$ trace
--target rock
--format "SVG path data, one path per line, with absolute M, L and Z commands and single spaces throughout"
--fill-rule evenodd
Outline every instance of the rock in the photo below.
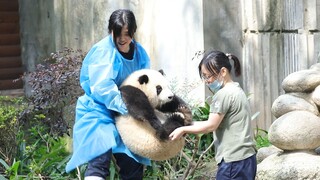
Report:
M 273 102 L 271 110 L 274 116 L 277 118 L 291 111 L 298 110 L 304 110 L 309 111 L 315 114 L 315 115 L 319 115 L 319 111 L 318 108 L 315 103 L 308 101 L 308 99 L 310 99 L 307 94 L 303 93 L 296 93 L 292 94 L 285 94 L 281 95 Z
M 290 180 L 288 179 L 297 180 L 304 179 L 313 180 L 320 179 L 320 156 L 317 155 L 311 152 L 290 152 L 292 153 L 273 154 L 268 157 L 259 164 L 258 163 L 256 180 Z
M 320 108 L 320 84 L 319 87 L 318 85 L 312 93 L 311 97 L 313 102 Z
M 313 70 L 320 71 L 320 63 L 315 63 L 317 64 L 314 64 L 308 69 Z
M 269 129 L 268 136 L 270 143 L 279 148 L 283 150 L 299 150 L 308 149 L 313 150 L 320 146 L 320 118 L 312 113 L 307 111 L 292 111 L 287 113 L 275 120 L 272 124 Z
M 263 147 L 259 149 L 256 156 L 257 160 L 258 163 L 262 162 L 264 159 L 273 154 L 280 153 L 281 153 L 284 151 L 272 145 L 268 147 Z
M 256 180 L 284 180 L 291 179 L 295 180 L 306 179 L 311 180 L 316 179 L 320 179 L 320 121 L 319 113 L 320 109 L 320 62 L 311 66 L 310 69 L 298 71 L 290 74 L 283 80 L 282 84 L 285 94 L 280 96 L 273 102 L 271 110 L 273 114 L 277 119 L 270 126 L 268 134 L 268 138 L 271 144 L 270 148 L 262 148 L 258 150 L 257 156 L 258 166 Z M 274 146 L 282 150 L 282 152 L 271 148 Z
M 319 84 L 320 86 L 320 71 L 318 70 L 313 70 L 315 69 L 311 70 L 303 70 L 295 72 L 290 74 L 284 79 L 282 83 L 282 87 L 286 93 L 291 92 L 312 92 Z

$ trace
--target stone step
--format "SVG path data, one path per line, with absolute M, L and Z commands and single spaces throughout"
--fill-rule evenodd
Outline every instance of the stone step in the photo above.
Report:
M 0 57 L 0 68 L 6 68 L 21 67 L 22 65 L 22 61 L 20 56 L 15 56 L 11 57 Z
M 0 34 L 17 34 L 21 33 L 19 31 L 19 27 L 20 29 L 19 23 L 0 23 Z
M 0 10 L 1 12 L 6 11 L 14 11 L 18 12 L 19 10 L 19 6 L 18 1 L 6 0 L 0 0 Z
M 12 68 L 0 68 L 0 80 L 13 79 L 19 78 L 23 73 L 23 68 L 21 67 L 16 67 Z
M 23 82 L 24 81 L 20 80 L 16 82 L 13 81 L 16 79 L 8 79 L 4 80 L 0 80 L 0 90 L 18 89 L 22 89 L 23 87 Z
M 19 13 L 14 11 L 11 12 L 11 11 L 2 12 L 4 11 L 0 12 L 0 23 L 19 23 Z
M 20 35 L 18 33 L 14 34 L 1 34 L 0 32 L 0 45 L 15 45 L 20 44 Z
M 4 45 L 0 46 L 0 57 L 5 57 L 20 56 L 21 52 L 21 50 L 20 45 Z

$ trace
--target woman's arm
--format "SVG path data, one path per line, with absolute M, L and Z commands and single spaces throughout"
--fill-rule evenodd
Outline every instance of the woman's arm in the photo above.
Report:
M 208 120 L 204 121 L 196 121 L 192 124 L 194 125 L 187 126 L 183 126 L 176 129 L 169 135 L 169 137 L 171 140 L 175 140 L 180 138 L 185 134 L 196 134 L 207 133 L 212 132 L 216 130 L 220 124 L 225 114 L 211 113 L 210 112 Z

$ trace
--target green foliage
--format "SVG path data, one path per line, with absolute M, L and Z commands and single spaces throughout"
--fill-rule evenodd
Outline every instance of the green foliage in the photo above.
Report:
M 6 96 L 0 96 L 0 128 L 3 128 L 8 125 L 14 125 L 17 120 L 17 115 L 21 112 L 22 108 L 22 107 L 18 106 L 23 102 L 23 98 L 19 97 L 14 98 Z
M 23 78 L 31 90 L 32 93 L 25 97 L 25 103 L 18 102 L 16 107 L 7 106 L 0 106 L 0 128 L 7 128 L 7 133 L 1 133 L 1 136 L 11 137 L 13 139 L 0 138 L 1 155 L 0 174 L 0 178 L 21 179 L 71 179 L 82 176 L 81 172 L 83 169 L 66 174 L 65 169 L 66 162 L 70 159 L 70 153 L 67 149 L 69 141 L 64 135 L 68 132 L 69 127 L 67 126 L 66 119 L 64 119 L 63 108 L 72 104 L 76 101 L 77 97 L 83 93 L 79 83 L 79 77 L 81 64 L 85 54 L 80 50 L 75 51 L 71 49 L 65 48 L 64 50 L 53 53 L 39 65 L 37 66 L 35 71 L 24 74 Z M 4 153 L 3 147 L 10 147 L 9 144 L 13 147 L 10 152 Z M 23 104 L 25 104 L 22 109 L 18 108 Z M 3 139 L 6 144 L 2 143 Z
M 213 138 L 213 133 L 204 134 L 196 135 L 189 134 L 185 137 L 186 139 L 186 144 L 180 155 L 165 161 L 157 162 L 152 162 L 152 166 L 147 168 L 145 174 L 146 179 L 164 179 L 195 179 L 198 177 L 210 179 L 208 174 L 212 174 L 212 169 L 208 169 L 207 167 L 211 166 L 214 157 Z M 210 107 L 208 103 L 206 103 L 202 106 L 192 107 L 193 119 L 199 121 L 207 120 L 208 118 Z
M 203 106 L 199 106 L 192 109 L 193 116 L 193 120 L 198 121 L 203 121 L 208 120 L 210 112 L 210 106 L 209 102 L 210 102 L 212 97 L 208 97 L 205 102 Z M 208 147 L 210 146 L 210 145 L 213 141 L 213 135 L 212 133 L 208 133 L 206 134 L 202 134 L 198 135 L 200 139 L 200 141 L 198 145 L 198 149 L 199 149 L 202 151 Z M 214 151 L 212 150 L 211 149 L 209 153 L 214 155 Z M 190 136 L 192 136 L 191 134 Z
M 42 114 L 46 115 L 43 121 L 50 127 L 49 131 L 52 133 L 56 133 L 60 135 L 67 132 L 68 129 L 66 120 L 63 117 L 63 108 L 74 103 L 78 97 L 83 93 L 79 83 L 79 77 L 81 65 L 85 54 L 80 50 L 74 50 L 67 48 L 64 49 L 51 54 L 49 58 L 45 59 L 42 64 L 37 65 L 36 70 L 25 74 L 22 78 L 30 85 L 32 92 L 28 97 L 29 106 L 23 113 L 20 119 L 25 121 L 37 115 Z
M 8 173 L 8 177 L 10 177 L 10 179 L 13 179 L 18 176 L 18 170 L 20 163 L 20 161 L 16 161 L 14 160 L 12 165 L 10 168 L 9 165 L 7 169 L 6 170 L 7 175 Z
M 256 148 L 259 149 L 263 147 L 267 147 L 271 145 L 271 144 L 268 139 L 268 132 L 265 130 L 258 128 L 256 128 L 255 138 L 256 144 Z
M 15 157 L 17 149 L 16 132 L 18 131 L 19 125 L 17 118 L 17 117 L 21 111 L 22 112 L 25 104 L 23 102 L 23 98 L 21 97 L 14 97 L 16 98 L 5 96 L 0 96 L 0 151 L 0 158 L 2 161 L 2 165 L 4 161 L 7 165 L 11 163 L 13 158 Z M 0 166 L 0 174 L 5 171 L 5 166 Z
M 186 140 L 187 144 L 186 145 L 180 154 L 180 155 L 165 161 L 153 161 L 151 166 L 147 167 L 144 175 L 145 179 L 195 179 L 198 177 L 209 179 L 211 177 L 207 175 L 212 173 L 212 169 L 208 169 L 207 167 L 211 166 L 212 162 L 214 162 L 214 154 L 207 152 L 212 150 L 212 144 L 206 147 L 202 150 L 197 147 L 201 147 L 204 140 L 199 140 L 202 138 L 198 136 L 187 135 Z
M 72 173 L 68 174 L 65 171 L 65 167 L 67 162 L 70 158 L 69 153 L 66 148 L 69 142 L 67 137 L 53 137 L 47 133 L 47 128 L 40 125 L 38 125 L 31 128 L 26 132 L 20 131 L 19 137 L 20 137 L 19 141 L 20 143 L 19 148 L 19 152 L 17 158 L 20 160 L 15 161 L 10 165 L 0 158 L 0 162 L 5 169 L 5 175 L 11 179 L 66 179 L 71 179 L 76 177 L 76 173 Z
M 15 176 L 16 178 L 18 174 L 18 170 L 20 162 L 21 161 L 17 161 L 16 163 L 15 159 L 12 166 L 9 166 L 6 162 L 1 159 L 0 158 L 0 163 L 5 167 L 6 171 L 5 171 L 7 175 L 7 177 L 11 178 L 9 179 L 14 179 Z M 0 178 L 1 180 L 4 179 L 6 180 L 5 176 L 4 176 L 0 174 Z
M 21 143 L 22 143 L 20 147 L 21 154 L 20 158 L 22 163 L 21 172 L 26 173 L 28 177 L 32 177 L 39 174 L 44 176 L 57 177 L 61 177 L 66 174 L 64 169 L 69 153 L 66 149 L 68 142 L 65 137 L 54 137 L 47 133 L 47 128 L 43 126 L 35 126 L 29 129 L 28 137 L 24 136 L 24 138 Z
M 208 102 L 205 102 L 204 106 L 200 106 L 195 108 L 192 110 L 193 112 L 192 111 L 193 115 L 193 119 L 198 121 L 207 120 L 209 118 L 210 108 L 210 104 L 209 106 Z

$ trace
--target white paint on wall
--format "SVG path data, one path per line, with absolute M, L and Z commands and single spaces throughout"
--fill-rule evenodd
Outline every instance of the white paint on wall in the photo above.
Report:
M 137 17 L 140 21 L 138 33 L 139 42 L 145 47 L 152 60 L 152 68 L 157 69 L 163 69 L 169 79 L 177 79 L 174 81 L 181 85 L 185 82 L 199 84 L 195 87 L 190 87 L 190 89 L 185 89 L 191 94 L 187 95 L 196 99 L 204 99 L 204 87 L 199 76 L 198 70 L 199 58 L 192 60 L 196 52 L 204 50 L 203 33 L 202 1 L 186 0 L 177 0 L 173 1 L 167 0 L 155 0 L 151 1 L 145 0 L 143 2 L 146 7 L 157 7 L 155 8 L 145 8 L 141 16 Z

